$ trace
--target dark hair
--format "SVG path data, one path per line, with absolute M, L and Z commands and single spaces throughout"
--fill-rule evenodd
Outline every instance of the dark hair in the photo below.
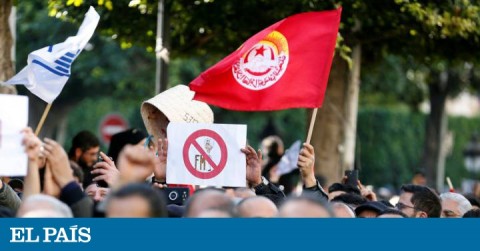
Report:
M 300 173 L 299 169 L 294 169 L 294 170 L 286 174 L 281 175 L 279 179 L 278 184 L 281 186 L 283 186 L 283 190 L 284 194 L 288 196 L 289 195 L 294 191 L 300 181 Z
M 427 214 L 429 218 L 436 218 L 440 217 L 442 208 L 440 199 L 438 195 L 434 191 L 429 188 L 425 186 L 415 185 L 412 184 L 402 185 L 401 189 L 403 192 L 407 192 L 412 193 L 411 201 L 415 208 L 415 210 L 423 211 Z
M 415 170 L 414 176 L 420 175 L 418 176 L 426 177 L 425 172 L 422 170 L 417 170 L 416 172 Z
M 480 207 L 480 201 L 475 195 L 471 194 L 464 194 L 463 196 L 469 201 L 472 206 L 475 206 Z
M 401 216 L 404 218 L 408 218 L 408 216 L 406 214 L 399 210 L 391 208 L 386 208 L 388 209 L 383 210 L 377 217 L 381 215 L 388 214 L 400 215 Z
M 167 217 L 168 214 L 165 200 L 161 192 L 157 190 L 146 184 L 138 183 L 129 184 L 110 194 L 109 200 L 118 198 L 118 199 L 136 196 L 139 196 L 147 201 L 150 209 L 150 213 L 149 217 Z
M 358 188 L 351 185 L 338 183 L 334 183 L 328 188 L 328 192 L 331 193 L 337 191 L 342 191 L 347 193 L 351 193 L 359 195 L 361 195 L 361 193 L 359 189 Z
M 133 128 L 135 129 L 129 129 L 118 133 L 113 135 L 111 138 L 110 144 L 107 155 L 111 157 L 116 164 L 119 154 L 126 145 L 129 144 L 135 145 L 137 144 L 145 138 L 148 136 L 141 130 L 137 129 Z
M 85 130 L 78 133 L 73 137 L 71 147 L 69 153 L 69 157 L 72 158 L 75 154 L 75 149 L 79 148 L 83 151 L 85 151 L 89 149 L 95 147 L 99 147 L 100 143 L 98 139 L 94 134 L 90 132 Z
M 331 202 L 341 202 L 346 204 L 352 207 L 352 206 L 355 207 L 359 206 L 367 202 L 367 199 L 359 195 L 351 193 L 346 193 L 337 196 L 332 199 Z
M 476 209 L 472 209 L 466 212 L 463 216 L 463 218 L 480 218 L 480 209 L 478 208 L 474 208 Z

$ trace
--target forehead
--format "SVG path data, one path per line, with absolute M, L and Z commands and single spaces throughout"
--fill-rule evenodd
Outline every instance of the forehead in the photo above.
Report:
M 456 200 L 448 199 L 442 199 L 442 208 L 454 208 L 458 207 L 458 202 L 454 201 Z
M 95 153 L 99 151 L 99 146 L 95 146 L 97 147 L 91 147 L 85 150 L 84 152 L 87 153 Z
M 97 183 L 93 183 L 86 187 L 85 192 L 91 192 L 104 191 L 108 191 L 108 188 L 99 187 L 95 184 Z
M 413 195 L 413 193 L 407 192 L 402 192 L 399 199 L 399 202 L 403 202 L 401 203 L 405 204 L 405 202 L 410 202 L 411 204 L 411 199 Z

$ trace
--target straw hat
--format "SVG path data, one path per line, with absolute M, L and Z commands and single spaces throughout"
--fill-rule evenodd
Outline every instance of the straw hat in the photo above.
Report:
M 202 123 L 213 123 L 214 118 L 212 109 L 204 102 L 193 100 L 194 92 L 184 85 L 178 85 L 169 89 L 142 103 L 141 110 L 142 119 L 149 134 L 155 136 L 155 145 L 158 138 L 164 138 L 166 134 L 166 129 L 169 122 Z

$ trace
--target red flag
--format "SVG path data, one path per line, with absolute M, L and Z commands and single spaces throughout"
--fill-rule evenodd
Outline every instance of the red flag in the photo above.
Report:
M 294 15 L 280 21 L 258 33 L 249 39 L 237 50 L 204 72 L 190 83 L 190 89 L 196 92 L 194 99 L 227 109 L 247 111 L 259 111 L 278 110 L 290 108 L 311 108 L 320 107 L 323 101 L 334 53 L 341 13 L 341 8 L 331 11 L 311 12 Z

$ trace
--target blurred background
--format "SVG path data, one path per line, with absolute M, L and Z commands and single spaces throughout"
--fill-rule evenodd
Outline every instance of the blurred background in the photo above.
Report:
M 367 1 L 300 0 L 292 1 L 254 0 L 158 0 L 40 0 L 22 1 L 2 0 L 1 27 L 11 26 L 10 36 L 4 28 L 0 30 L 2 60 L 12 54 L 12 68 L 2 62 L 2 80 L 6 80 L 25 66 L 28 53 L 51 44 L 58 43 L 75 34 L 89 6 L 94 6 L 101 17 L 96 33 L 72 67 L 72 74 L 60 96 L 55 100 L 41 135 L 55 138 L 68 149 L 72 136 L 86 128 L 104 139 L 106 115 L 115 114 L 123 118 L 123 126 L 144 128 L 139 111 L 141 103 L 161 91 L 178 84 L 187 84 L 203 71 L 233 51 L 252 35 L 281 19 L 299 12 L 327 10 L 343 6 L 342 22 L 329 84 L 323 105 L 317 117 L 312 142 L 316 150 L 316 173 L 328 184 L 341 180 L 344 170 L 359 169 L 361 182 L 377 187 L 386 187 L 394 190 L 411 181 L 415 173 L 424 173 L 428 184 L 440 190 L 446 190 L 445 177 L 450 177 L 456 188 L 472 189 L 474 182 L 480 178 L 480 144 L 476 136 L 479 131 L 480 119 L 479 89 L 480 73 L 478 52 L 480 48 L 480 1 L 468 0 L 436 1 L 405 0 Z M 287 148 L 296 140 L 305 140 L 311 111 L 304 109 L 296 109 L 273 112 L 235 112 L 213 107 L 216 123 L 248 124 L 248 142 L 255 147 L 259 147 L 261 140 L 270 135 L 279 135 Z M 45 103 L 29 93 L 23 86 L 17 86 L 19 94 L 30 96 L 30 126 L 35 127 L 45 107 Z M 107 136 L 102 149 L 109 147 Z M 163 43 L 156 44 L 158 37 Z

